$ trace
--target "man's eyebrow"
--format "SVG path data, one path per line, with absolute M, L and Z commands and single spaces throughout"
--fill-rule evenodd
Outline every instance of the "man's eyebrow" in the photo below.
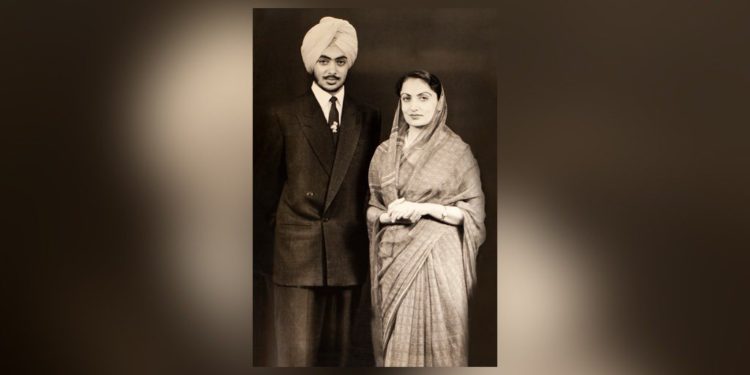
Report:
M 329 60 L 331 59 L 335 59 L 326 55 L 321 55 L 320 58 L 329 59 Z M 348 57 L 344 56 L 340 56 L 335 58 L 337 60 L 341 59 L 345 59 Z

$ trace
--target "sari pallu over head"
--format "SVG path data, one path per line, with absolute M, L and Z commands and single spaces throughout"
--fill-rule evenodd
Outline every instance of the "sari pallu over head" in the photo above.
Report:
M 409 127 L 402 114 L 400 100 L 394 118 L 390 138 L 378 147 L 370 167 L 370 205 L 384 211 L 391 202 L 400 198 L 419 203 L 434 203 L 458 207 L 464 214 L 463 224 L 456 226 L 443 223 L 426 215 L 415 224 L 382 226 L 377 219 L 369 223 L 374 340 L 377 365 L 389 365 L 389 345 L 411 346 L 413 342 L 393 342 L 404 339 L 392 337 L 401 306 L 409 306 L 409 314 L 438 315 L 444 322 L 431 322 L 414 340 L 429 341 L 430 337 L 466 336 L 467 317 L 466 302 L 475 282 L 475 261 L 478 248 L 485 238 L 484 217 L 484 201 L 478 167 L 468 145 L 446 125 L 447 103 L 443 90 L 434 117 L 421 136 L 406 149 L 403 143 Z M 453 365 L 464 362 L 466 358 L 442 358 L 464 355 L 465 347 L 441 351 L 439 343 L 427 343 L 427 349 L 416 349 L 416 361 L 401 365 Z M 457 267 L 448 267 L 444 269 L 425 269 L 439 267 L 441 262 L 429 262 L 432 252 L 451 237 L 460 248 L 460 257 L 456 258 Z M 426 274 L 437 274 L 452 279 L 451 283 L 437 283 L 424 280 Z M 398 364 L 400 359 L 393 357 L 390 362 Z M 438 301 L 455 301 L 448 304 Z M 449 284 L 458 287 L 444 287 Z

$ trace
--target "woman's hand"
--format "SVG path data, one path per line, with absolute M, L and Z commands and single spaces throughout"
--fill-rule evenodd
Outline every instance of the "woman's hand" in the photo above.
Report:
M 381 223 L 395 223 L 399 221 L 406 222 L 415 223 L 423 217 L 430 216 L 441 222 L 452 225 L 461 225 L 464 219 L 462 210 L 454 206 L 446 206 L 435 203 L 419 203 L 407 201 L 402 197 L 388 205 L 388 210 L 381 215 Z
M 388 205 L 387 212 L 391 213 L 392 208 L 396 206 L 405 201 L 405 198 L 399 198 L 393 201 Z
M 387 214 L 389 214 L 392 221 L 395 222 L 401 220 L 407 220 L 413 223 L 417 222 L 425 213 L 423 208 L 423 204 L 407 201 L 403 198 L 398 199 L 389 204 Z

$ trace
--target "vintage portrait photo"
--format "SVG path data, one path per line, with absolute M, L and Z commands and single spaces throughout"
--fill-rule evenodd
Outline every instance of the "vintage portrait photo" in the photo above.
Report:
M 747 232 L 750 225 L 750 112 L 747 105 L 750 88 L 750 2 L 495 2 L 491 4 L 398 2 L 392 8 L 381 2 L 356 3 L 268 2 L 47 2 L 6 1 L 4 11 L 6 183 L 10 204 L 6 311 L 7 374 L 227 374 L 338 371 L 358 375 L 382 371 L 461 374 L 624 375 L 750 374 L 748 311 L 741 302 L 750 284 Z
M 493 39 L 494 9 L 253 9 L 253 366 L 328 366 L 438 367 L 497 366 L 496 209 L 497 95 Z

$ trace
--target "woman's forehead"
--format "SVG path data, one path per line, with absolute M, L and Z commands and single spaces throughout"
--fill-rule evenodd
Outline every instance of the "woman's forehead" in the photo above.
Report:
M 434 95 L 434 92 L 428 84 L 424 80 L 417 78 L 407 78 L 403 83 L 401 90 L 401 94 L 409 94 L 414 95 L 426 92 Z

